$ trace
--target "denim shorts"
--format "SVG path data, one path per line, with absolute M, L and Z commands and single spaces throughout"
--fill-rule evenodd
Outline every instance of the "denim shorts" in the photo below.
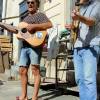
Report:
M 25 47 L 21 48 L 20 60 L 19 61 L 19 66 L 26 66 L 24 67 L 31 65 L 29 64 L 35 65 L 39 65 L 40 63 L 41 56 L 42 52 L 42 48 L 34 48 Z

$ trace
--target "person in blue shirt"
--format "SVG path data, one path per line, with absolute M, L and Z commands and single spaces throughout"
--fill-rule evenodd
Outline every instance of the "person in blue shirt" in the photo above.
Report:
M 97 65 L 98 57 L 100 49 L 100 10 L 100 2 L 99 2 L 96 0 L 80 0 L 79 2 L 80 6 L 80 10 L 79 12 L 75 10 L 73 11 L 72 12 L 72 19 L 75 21 L 79 21 L 79 30 L 77 34 L 77 38 L 75 43 L 74 46 L 74 52 L 73 57 L 75 72 L 75 76 L 76 82 L 79 88 L 79 90 L 80 100 L 97 100 L 97 88 L 96 83 Z M 66 24 L 65 27 L 65 28 L 69 29 L 73 29 L 75 28 L 74 25 L 70 24 Z

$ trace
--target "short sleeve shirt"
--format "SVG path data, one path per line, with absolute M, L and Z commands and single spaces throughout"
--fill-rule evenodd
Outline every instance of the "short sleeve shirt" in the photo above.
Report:
M 100 45 L 100 2 L 95 1 L 93 2 L 88 5 L 81 7 L 80 12 L 81 15 L 87 17 L 87 18 L 91 18 L 91 19 L 95 20 L 95 25 L 91 26 L 89 26 L 81 22 L 80 21 L 79 27 L 79 31 L 80 29 L 78 36 L 78 37 L 74 46 L 75 48 L 79 47 L 83 47 L 93 45 Z
M 38 24 L 46 22 L 50 21 L 49 20 L 46 15 L 40 12 L 36 13 L 35 14 L 26 16 L 23 21 L 28 23 L 29 24 Z
M 29 24 L 39 24 L 44 23 L 49 21 L 49 20 L 45 14 L 40 12 L 36 13 L 32 15 L 29 15 L 24 18 L 23 21 Z M 29 44 L 25 41 L 23 41 L 23 46 L 26 47 L 26 46 L 29 47 L 31 45 Z

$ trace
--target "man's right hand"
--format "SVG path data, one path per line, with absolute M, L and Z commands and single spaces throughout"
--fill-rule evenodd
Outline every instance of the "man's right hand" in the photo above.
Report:
M 71 30 L 74 28 L 74 25 L 70 24 L 66 24 L 65 27 L 66 29 Z
M 79 20 L 79 16 L 80 16 L 79 12 L 77 10 L 73 10 L 71 15 L 73 20 Z

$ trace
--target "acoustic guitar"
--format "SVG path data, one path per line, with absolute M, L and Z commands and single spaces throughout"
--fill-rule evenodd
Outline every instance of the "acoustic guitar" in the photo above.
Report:
M 7 30 L 12 32 L 13 31 L 16 35 L 16 36 L 19 40 L 21 40 L 19 39 L 24 40 L 30 44 L 31 46 L 36 47 L 42 45 L 45 40 L 47 33 L 47 31 L 37 31 L 34 33 L 32 33 L 28 32 L 27 28 L 25 28 L 29 25 L 27 23 L 23 22 L 19 23 L 18 27 L 17 27 L 7 24 L 0 22 L 0 27 L 1 27 Z

